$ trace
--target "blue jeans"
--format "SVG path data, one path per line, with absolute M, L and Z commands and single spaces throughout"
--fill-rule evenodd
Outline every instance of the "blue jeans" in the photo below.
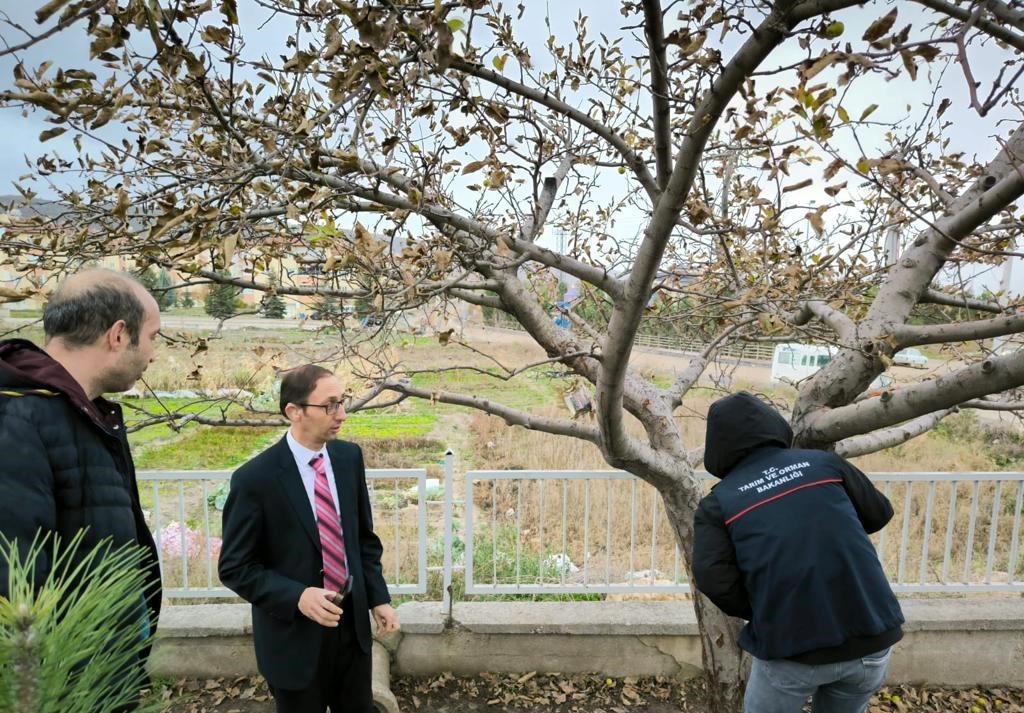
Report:
M 819 665 L 807 665 L 783 659 L 769 660 L 754 659 L 744 698 L 744 713 L 799 713 L 809 697 L 813 696 L 812 713 L 864 713 L 871 697 L 883 683 L 889 663 L 891 647 L 881 651 L 859 659 Z

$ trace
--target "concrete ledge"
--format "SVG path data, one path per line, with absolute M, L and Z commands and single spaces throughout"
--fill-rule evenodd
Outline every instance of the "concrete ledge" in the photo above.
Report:
M 975 599 L 901 599 L 900 603 L 908 623 L 904 627 L 905 632 L 918 631 L 972 630 L 977 631 L 1020 630 L 1024 624 L 1024 597 L 1010 597 Z
M 426 675 L 447 670 L 459 675 L 471 675 L 485 671 L 504 672 L 538 671 L 568 673 L 600 672 L 610 676 L 666 676 L 689 677 L 700 673 L 700 647 L 694 613 L 691 606 L 669 601 L 639 602 L 463 602 L 454 605 L 452 628 L 443 629 L 444 616 L 437 603 L 419 603 L 407 618 L 407 605 L 400 607 L 403 635 L 395 654 L 393 671 L 401 675 Z
M 381 643 L 390 651 L 393 675 L 425 675 L 448 671 L 463 675 L 491 672 L 523 672 L 600 673 L 611 676 L 650 675 L 689 677 L 700 672 L 700 648 L 693 606 L 676 601 L 568 602 L 465 602 L 454 605 L 452 626 L 446 627 L 440 602 L 414 602 L 401 605 L 402 634 Z M 888 682 L 927 682 L 939 685 L 1024 685 L 1024 597 L 975 599 L 901 599 L 907 621 L 904 640 L 895 648 Z M 248 604 L 216 604 L 165 608 L 152 661 L 154 673 L 175 676 L 230 676 L 256 673 Z
M 960 686 L 969 686 L 978 684 L 1024 686 L 1024 598 L 900 600 L 906 619 L 904 638 L 895 648 L 888 677 L 892 682 L 920 683 L 924 682 Z
M 154 675 L 173 677 L 193 677 L 214 678 L 256 674 L 257 669 L 251 636 L 218 634 L 211 634 L 205 637 L 177 636 L 171 631 L 164 632 L 161 626 L 149 663 L 149 668 Z
M 439 635 L 443 633 L 445 628 L 445 619 L 440 602 L 406 602 L 399 607 L 402 634 L 426 634 Z
M 468 602 L 455 604 L 452 617 L 463 629 L 484 634 L 569 634 L 574 635 L 685 636 L 696 635 L 698 631 L 694 610 L 689 604 L 672 601 L 627 601 L 623 602 Z
M 159 633 L 175 638 L 203 638 L 213 636 L 243 636 L 252 634 L 250 604 L 204 604 L 206 605 L 166 606 L 162 608 L 159 623 Z

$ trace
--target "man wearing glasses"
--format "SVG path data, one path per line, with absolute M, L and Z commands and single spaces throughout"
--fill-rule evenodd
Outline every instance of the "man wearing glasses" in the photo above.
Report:
M 268 682 L 280 713 L 372 713 L 370 610 L 382 637 L 400 628 L 381 568 L 382 543 L 374 532 L 361 448 L 336 437 L 346 417 L 344 388 L 328 369 L 309 364 L 288 371 L 281 383 L 280 410 L 292 425 L 284 438 L 234 472 L 223 516 L 223 545 L 219 561 L 220 581 L 252 604 L 254 646 L 259 669 Z

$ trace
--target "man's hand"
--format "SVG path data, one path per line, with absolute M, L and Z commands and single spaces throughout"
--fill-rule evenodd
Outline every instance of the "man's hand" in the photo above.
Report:
M 331 602 L 338 593 L 326 589 L 314 587 L 309 587 L 303 591 L 298 604 L 298 609 L 305 616 L 311 620 L 325 627 L 338 627 L 343 610 Z
M 399 630 L 400 627 L 398 615 L 394 608 L 389 604 L 385 603 L 377 606 L 372 609 L 372 614 L 377 626 L 376 636 L 380 637 L 385 637 Z

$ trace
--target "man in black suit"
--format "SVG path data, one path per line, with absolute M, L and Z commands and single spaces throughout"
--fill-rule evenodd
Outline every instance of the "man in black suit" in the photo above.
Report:
M 391 604 L 381 565 L 382 545 L 373 528 L 362 453 L 357 445 L 336 438 L 346 416 L 342 383 L 329 371 L 314 364 L 291 369 L 281 381 L 280 409 L 292 425 L 285 438 L 234 472 L 223 518 L 223 545 L 219 563 L 220 581 L 252 604 L 253 632 L 258 667 L 273 691 L 278 713 L 354 713 L 372 713 L 371 674 L 371 634 L 367 610 L 372 612 L 379 635 L 387 635 L 399 629 L 398 616 Z

